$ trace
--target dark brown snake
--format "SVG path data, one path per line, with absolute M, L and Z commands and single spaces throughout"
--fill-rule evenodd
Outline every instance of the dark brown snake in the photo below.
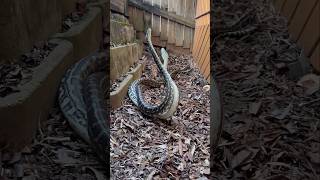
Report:
M 106 87 L 102 85 L 106 77 L 106 68 L 107 62 L 105 54 L 96 52 L 82 59 L 70 68 L 66 73 L 61 82 L 59 92 L 59 102 L 60 108 L 69 123 L 71 127 L 86 143 L 91 144 L 102 162 L 108 165 L 109 163 L 108 156 L 109 158 L 109 136 L 107 124 L 107 118 L 106 106 L 103 91 L 104 93 Z

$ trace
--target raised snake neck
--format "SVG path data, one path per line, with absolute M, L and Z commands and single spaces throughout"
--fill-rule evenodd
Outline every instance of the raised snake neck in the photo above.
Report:
M 73 130 L 88 144 L 92 144 L 102 161 L 108 164 L 106 160 L 107 158 L 107 143 L 109 141 L 106 124 L 107 117 L 106 110 L 103 104 L 103 95 L 101 95 L 102 90 L 99 82 L 102 78 L 102 74 L 93 75 L 98 72 L 105 72 L 107 62 L 105 58 L 105 54 L 96 52 L 82 59 L 70 68 L 66 73 L 61 82 L 59 92 L 59 102 L 60 108 Z
M 140 84 L 144 81 L 149 81 L 146 79 L 139 79 L 134 81 L 130 86 L 128 92 L 129 97 L 134 104 L 140 109 L 142 113 L 152 117 L 158 117 L 156 118 L 166 119 L 172 116 L 176 110 L 178 105 L 179 97 L 179 91 L 175 83 L 172 79 L 166 68 L 167 64 L 166 65 L 167 60 L 164 58 L 164 64 L 161 63 L 160 59 L 155 50 L 152 44 L 151 39 L 151 29 L 149 28 L 146 35 L 148 45 L 160 73 L 164 77 L 165 92 L 165 96 L 162 102 L 158 105 L 151 105 L 147 103 L 143 100 Z

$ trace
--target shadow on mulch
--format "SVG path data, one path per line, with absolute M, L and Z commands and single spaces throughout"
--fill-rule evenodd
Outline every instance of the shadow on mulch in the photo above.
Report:
M 261 0 L 256 1 L 242 0 L 236 1 L 226 0 L 224 1 L 215 1 L 213 12 L 213 17 L 216 21 L 212 23 L 222 32 L 225 26 L 233 27 L 233 30 L 240 30 L 255 26 L 259 27 L 255 32 L 239 37 L 226 37 L 218 39 L 213 47 L 214 69 L 215 75 L 222 86 L 221 91 L 223 93 L 225 118 L 223 135 L 212 164 L 212 179 L 266 179 L 270 180 L 281 179 L 300 179 L 319 179 L 320 173 L 320 156 L 319 152 L 320 146 L 320 133 L 319 129 L 320 111 L 320 97 L 319 86 L 320 76 L 313 74 L 311 70 L 304 72 L 300 69 L 296 70 L 295 74 L 306 75 L 300 80 L 292 76 L 292 63 L 303 62 L 302 50 L 290 41 L 285 20 L 277 15 L 269 2 Z
M 21 153 L 11 154 L 6 153 L 0 154 L 0 162 L 2 162 L 0 178 L 11 180 L 17 179 L 30 180 L 44 179 L 57 180 L 77 179 L 82 180 L 104 180 L 107 174 L 105 169 L 95 155 L 95 153 L 92 149 L 92 147 L 88 145 L 77 136 L 71 128 L 59 109 L 56 105 L 52 111 L 46 123 L 41 126 L 38 131 L 35 139 L 31 146 L 25 148 Z

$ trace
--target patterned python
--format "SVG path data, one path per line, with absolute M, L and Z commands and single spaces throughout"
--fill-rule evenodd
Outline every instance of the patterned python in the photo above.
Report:
M 107 127 L 106 122 L 107 118 L 106 107 L 103 95 L 104 89 L 102 83 L 106 74 L 106 64 L 105 54 L 96 52 L 82 59 L 67 71 L 61 82 L 59 93 L 59 102 L 60 108 L 73 130 L 87 143 L 93 146 L 101 161 L 107 164 L 109 163 L 108 156 L 108 149 L 109 135 L 107 132 Z
M 160 105 L 151 105 L 146 103 L 143 99 L 140 84 L 149 83 L 153 80 L 148 79 L 144 79 L 144 78 L 136 80 L 130 85 L 128 92 L 129 97 L 134 104 L 140 109 L 142 113 L 148 116 L 163 119 L 167 119 L 171 117 L 175 112 L 177 108 L 179 100 L 179 91 L 175 83 L 172 79 L 170 75 L 167 70 L 168 56 L 165 50 L 161 49 L 162 54 L 162 58 L 164 61 L 163 65 L 152 44 L 151 37 L 151 29 L 149 28 L 146 35 L 148 45 L 151 52 L 154 60 L 160 72 L 164 79 L 165 91 L 165 97 L 163 101 L 162 101 Z

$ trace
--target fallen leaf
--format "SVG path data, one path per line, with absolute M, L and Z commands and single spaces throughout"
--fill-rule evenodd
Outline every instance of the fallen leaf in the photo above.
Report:
M 275 110 L 271 112 L 272 117 L 276 118 L 277 119 L 281 120 L 285 118 L 290 114 L 290 110 L 291 110 L 293 106 L 292 101 L 286 108 L 282 109 L 275 109 Z
M 94 168 L 90 166 L 85 167 L 90 170 L 95 174 L 96 180 L 105 180 L 106 178 L 105 177 L 101 172 Z
M 307 152 L 307 155 L 312 163 L 314 163 L 320 165 L 320 156 L 319 152 L 314 152 L 316 153 L 312 152 Z
M 238 167 L 239 166 L 250 158 L 251 154 L 251 151 L 250 151 L 246 149 L 245 149 L 241 151 L 236 154 L 233 158 L 231 163 L 231 167 L 234 168 Z
M 261 102 L 256 102 L 258 103 L 255 102 L 253 103 L 251 103 L 249 107 L 249 113 L 256 115 L 258 112 L 261 106 Z
M 75 156 L 77 153 L 74 151 L 63 149 L 59 149 L 56 151 L 55 152 L 57 156 L 57 159 L 53 160 L 57 163 L 68 166 L 68 165 L 72 165 L 80 163 L 81 161 L 78 160 L 71 156 Z
M 305 89 L 305 93 L 306 95 L 310 95 L 316 92 L 320 89 L 320 76 L 313 74 L 308 74 L 304 76 L 297 82 L 297 86 L 298 85 L 304 88 Z

